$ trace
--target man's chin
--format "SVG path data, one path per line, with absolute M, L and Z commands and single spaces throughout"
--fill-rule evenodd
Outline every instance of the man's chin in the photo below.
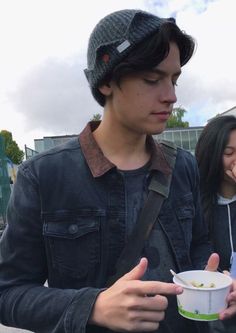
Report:
M 146 134 L 153 135 L 157 135 L 161 134 L 165 131 L 166 127 L 166 126 L 161 127 L 161 126 L 158 128 L 156 128 L 149 131 L 150 132 Z

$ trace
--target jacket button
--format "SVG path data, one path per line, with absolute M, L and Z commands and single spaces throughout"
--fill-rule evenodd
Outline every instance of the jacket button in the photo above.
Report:
M 69 230 L 68 228 L 70 234 L 75 234 L 78 230 L 78 226 L 75 224 L 73 224 L 69 226 Z

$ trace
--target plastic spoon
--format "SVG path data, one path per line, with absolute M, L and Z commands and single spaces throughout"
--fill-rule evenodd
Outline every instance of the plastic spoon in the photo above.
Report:
M 187 286 L 192 286 L 193 288 L 193 286 L 182 278 L 176 273 L 171 269 L 170 270 L 171 274 L 183 284 Z

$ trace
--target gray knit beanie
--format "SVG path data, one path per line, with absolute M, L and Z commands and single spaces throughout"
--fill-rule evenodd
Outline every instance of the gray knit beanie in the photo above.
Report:
M 159 29 L 162 23 L 168 21 L 152 14 L 141 10 L 126 9 L 114 12 L 103 18 L 95 27 L 90 36 L 87 54 L 87 69 L 84 71 L 90 86 L 94 98 L 102 105 L 101 98 L 101 94 L 97 88 L 102 81 L 125 56 L 139 43 L 147 37 Z

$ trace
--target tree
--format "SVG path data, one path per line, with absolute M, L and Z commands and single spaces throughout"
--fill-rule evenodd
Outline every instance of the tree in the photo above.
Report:
M 183 121 L 182 119 L 187 111 L 183 108 L 182 107 L 178 107 L 173 109 L 172 114 L 167 122 L 167 128 L 183 127 L 185 128 L 189 127 L 189 123 L 187 121 Z
M 4 142 L 5 152 L 6 156 L 15 164 L 19 164 L 23 161 L 24 153 L 19 147 L 17 143 L 13 140 L 12 133 L 6 130 L 2 130 L 1 132 L 0 130 L 0 135 L 4 138 Z
M 101 116 L 102 118 L 101 114 L 97 113 L 95 114 L 94 114 L 90 121 L 97 121 L 101 120 Z

